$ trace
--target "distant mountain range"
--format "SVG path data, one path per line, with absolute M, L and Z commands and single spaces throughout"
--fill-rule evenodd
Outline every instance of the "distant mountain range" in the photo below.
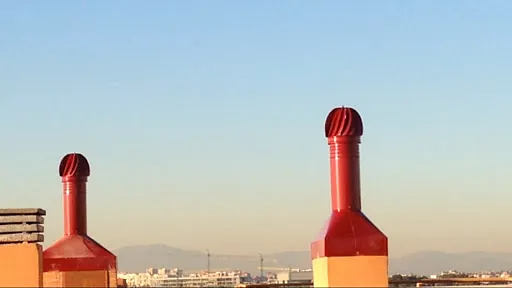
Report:
M 468 272 L 476 272 L 488 270 L 512 270 L 512 253 L 471 252 L 467 253 L 448 253 L 436 251 L 423 251 L 403 257 L 390 259 L 390 273 L 412 273 L 429 275 L 452 269 Z M 161 244 L 154 245 L 132 246 L 120 248 L 113 251 L 118 257 L 119 270 L 125 272 L 142 272 L 149 268 L 174 268 L 178 267 L 190 272 L 207 269 L 207 259 L 206 252 L 181 249 Z M 257 274 L 260 263 L 259 255 L 218 255 L 212 254 L 210 258 L 211 270 L 223 270 L 238 269 Z M 308 251 L 290 251 L 264 255 L 264 267 L 297 268 L 311 268 L 310 256 Z
M 207 256 L 205 251 L 185 250 L 161 244 L 154 245 L 132 246 L 120 248 L 113 251 L 118 257 L 118 267 L 119 271 L 130 272 L 142 272 L 149 268 L 180 268 L 188 272 L 204 270 L 207 270 Z M 258 255 L 221 255 L 212 253 L 210 259 L 210 266 L 212 270 L 225 270 L 238 269 L 256 274 L 260 265 L 260 259 Z M 292 251 L 281 253 L 264 255 L 264 267 L 274 267 L 311 268 L 311 263 L 308 251 Z

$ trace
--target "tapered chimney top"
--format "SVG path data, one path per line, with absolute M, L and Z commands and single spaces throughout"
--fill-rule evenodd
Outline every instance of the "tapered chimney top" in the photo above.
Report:
M 90 176 L 90 167 L 88 161 L 82 154 L 78 153 L 72 153 L 65 155 L 62 159 L 60 163 L 59 170 L 59 175 L 62 177 L 67 177 L 71 176 L 80 177 L 86 177 Z
M 363 136 L 363 126 L 362 119 L 358 112 L 354 109 L 349 107 L 339 107 L 332 110 L 328 115 L 325 124 L 325 136 L 329 138 L 330 137 L 355 136 Z

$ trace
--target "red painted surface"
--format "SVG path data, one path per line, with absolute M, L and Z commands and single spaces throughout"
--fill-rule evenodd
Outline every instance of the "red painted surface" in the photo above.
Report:
M 79 271 L 102 270 L 117 269 L 117 261 L 116 256 L 87 235 L 86 187 L 87 180 L 90 173 L 90 167 L 88 161 L 83 155 L 76 153 L 65 155 L 60 164 L 59 173 L 62 178 L 64 202 L 64 237 L 52 245 L 43 252 L 43 268 L 44 272 L 53 271 Z
M 63 237 L 43 252 L 43 272 L 56 271 L 83 271 L 106 270 L 117 269 L 117 261 L 116 256 L 87 235 L 71 235 Z
M 332 214 L 315 241 L 311 246 L 311 255 L 313 259 L 321 257 L 352 256 L 364 255 L 369 256 L 388 256 L 388 249 L 387 238 L 361 211 L 360 176 L 359 145 L 363 130 L 362 120 L 357 111 L 351 108 L 342 107 L 333 109 L 328 115 L 325 125 L 325 132 L 330 149 L 330 167 Z
M 331 193 L 332 207 L 333 211 L 339 211 L 345 209 L 361 210 L 360 189 L 359 147 L 360 139 L 363 133 L 363 124 L 360 116 L 353 108 L 334 108 L 329 114 L 326 120 L 325 127 L 325 134 L 328 139 L 328 143 L 330 148 L 330 161 Z
M 360 137 L 339 137 L 335 136 L 328 139 L 330 151 L 330 168 L 331 190 L 331 205 L 333 211 L 340 211 L 346 209 L 357 210 L 361 210 L 360 180 L 359 157 L 359 141 Z
M 86 199 L 87 180 L 90 175 L 90 167 L 86 158 L 82 154 L 73 153 L 65 156 L 61 161 L 59 169 L 59 175 L 61 176 L 63 185 L 64 207 L 64 235 L 73 235 L 77 234 L 82 235 L 87 235 L 87 222 Z
M 349 210 L 333 211 L 330 217 L 316 239 L 311 245 L 311 255 L 312 259 L 324 257 L 361 256 L 388 256 L 388 238 L 360 211 Z

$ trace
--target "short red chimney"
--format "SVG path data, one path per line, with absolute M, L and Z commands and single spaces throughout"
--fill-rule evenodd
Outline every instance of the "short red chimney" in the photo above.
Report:
M 86 203 L 87 181 L 90 174 L 90 167 L 87 160 L 82 154 L 76 153 L 72 153 L 67 155 L 60 161 L 59 173 L 61 177 L 63 186 L 64 222 L 64 236 L 51 246 L 46 249 L 43 254 L 43 261 L 44 272 L 57 271 L 94 271 L 101 270 L 112 271 L 117 270 L 117 257 L 94 240 L 87 234 L 87 207 Z

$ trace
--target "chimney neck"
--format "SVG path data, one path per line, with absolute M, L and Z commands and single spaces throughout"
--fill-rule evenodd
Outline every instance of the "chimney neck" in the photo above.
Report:
M 332 211 L 353 210 L 357 211 L 361 210 L 360 181 L 360 167 L 359 152 L 360 136 L 335 136 L 327 138 L 330 150 L 330 165 L 331 189 Z
M 61 179 L 62 179 L 61 181 L 62 183 L 69 182 L 84 182 L 84 183 L 88 182 L 88 176 L 77 176 L 71 175 L 73 176 L 62 176 Z
M 81 176 L 66 176 L 62 178 L 63 189 L 64 221 L 64 233 L 66 236 L 73 235 L 87 235 L 87 218 L 86 205 L 87 177 Z

